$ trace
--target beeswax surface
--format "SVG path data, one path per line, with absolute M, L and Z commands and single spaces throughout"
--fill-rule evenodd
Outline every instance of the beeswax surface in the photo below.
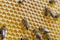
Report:
M 48 35 L 49 35 L 51 40 L 60 40 L 60 17 L 58 18 L 54 18 L 50 16 L 52 15 L 45 16 L 44 6 L 45 8 L 45 6 L 49 7 L 50 10 L 53 11 L 53 15 L 55 13 L 59 13 L 60 11 L 60 0 L 57 0 L 57 2 L 53 4 L 49 4 L 49 0 L 23 0 L 22 3 L 18 3 L 18 1 L 14 0 L 1 0 L 0 3 L 0 26 L 1 26 L 5 25 L 6 27 L 6 36 L 5 40 L 19 40 L 23 37 L 28 38 L 30 40 L 37 40 L 36 36 L 30 29 L 36 29 L 40 34 L 41 32 L 42 38 L 42 40 L 46 40 L 46 38 L 44 34 L 36 28 L 40 27 L 45 28 L 51 31 L 50 32 Z M 30 27 L 29 28 L 29 30 L 27 30 L 22 22 L 22 19 L 28 20 L 27 21 Z

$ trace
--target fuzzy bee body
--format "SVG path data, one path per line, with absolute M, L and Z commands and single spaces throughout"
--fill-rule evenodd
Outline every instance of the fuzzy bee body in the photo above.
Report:
M 37 40 L 41 40 L 41 34 L 40 33 L 36 33 Z
M 46 17 L 49 13 L 53 18 L 58 18 L 60 15 L 60 14 L 55 15 L 47 8 L 49 7 L 45 7 L 45 15 Z
M 47 17 L 48 13 L 48 9 L 49 8 L 45 7 L 45 14 Z
M 58 14 L 54 17 L 56 18 L 60 17 L 60 14 Z
M 24 19 L 22 20 L 27 30 L 28 30 L 29 26 L 27 21 Z
M 47 40 L 50 40 L 50 36 L 47 34 L 45 34 Z
M 41 36 L 42 37 L 40 33 L 38 33 L 34 28 L 33 32 L 35 33 L 37 40 L 41 40 Z
M 50 13 L 53 18 L 58 18 L 60 15 L 60 14 L 54 15 L 51 13 Z
M 6 34 L 5 30 L 5 26 L 3 26 L 2 28 L 1 26 L 0 33 L 2 37 L 2 40 L 5 38 Z
M 6 35 L 5 30 L 2 30 L 2 34 L 1 35 L 3 40 L 5 37 L 5 33 Z
M 47 8 L 49 7 L 45 7 L 45 16 L 47 16 L 50 12 L 51 11 Z
M 38 33 L 37 32 L 34 28 L 33 31 L 34 33 Z
M 51 32 L 47 29 L 41 28 L 39 26 L 39 30 L 45 32 L 43 33 L 48 33 Z

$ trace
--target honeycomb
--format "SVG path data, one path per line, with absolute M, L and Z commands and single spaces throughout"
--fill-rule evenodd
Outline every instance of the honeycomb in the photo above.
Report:
M 45 14 L 44 9 L 45 6 L 49 7 L 50 10 L 54 12 L 52 13 L 59 13 L 60 11 L 60 0 L 57 0 L 57 2 L 53 4 L 49 4 L 49 0 L 23 0 L 23 2 L 22 3 L 18 3 L 18 1 L 16 0 L 0 0 L 0 26 L 1 26 L 5 25 L 6 27 L 6 38 L 3 40 L 20 40 L 22 36 L 23 37 L 28 38 L 30 40 L 37 40 L 36 35 L 34 35 L 34 34 L 30 29 L 36 29 L 40 34 L 41 32 L 42 38 L 42 40 L 46 40 L 46 38 L 43 33 L 38 30 L 37 28 L 40 27 L 45 28 L 49 30 L 50 30 L 50 31 L 49 35 L 51 40 L 60 40 L 60 17 L 58 18 L 54 18 L 49 15 L 47 16 L 43 15 Z M 26 30 L 26 29 L 23 23 L 22 24 L 22 20 L 23 18 L 27 20 L 29 24 L 30 27 L 29 28 L 29 30 Z

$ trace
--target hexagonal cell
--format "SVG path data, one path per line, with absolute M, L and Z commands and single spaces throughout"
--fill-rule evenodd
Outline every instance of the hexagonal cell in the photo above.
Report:
M 0 21 L 1 25 L 5 24 L 7 29 L 6 32 L 7 30 L 7 35 L 5 39 L 8 40 L 20 40 L 21 37 L 26 37 L 30 40 L 36 40 L 36 35 L 32 33 L 34 32 L 31 31 L 31 29 L 38 29 L 36 28 L 41 27 L 49 29 L 51 32 L 49 35 L 50 35 L 51 39 L 52 40 L 59 40 L 60 39 L 60 35 L 59 37 L 60 34 L 60 31 L 56 28 L 60 28 L 60 24 L 59 21 L 60 23 L 60 18 L 57 18 L 57 20 L 54 20 L 50 15 L 46 16 L 45 17 L 44 8 L 45 6 L 49 7 L 52 12 L 55 13 L 59 13 L 60 11 L 60 1 L 58 0 L 55 5 L 51 4 L 50 6 L 49 1 L 50 0 L 31 0 L 27 1 L 29 0 L 25 0 L 21 3 L 16 2 L 18 1 L 12 0 L 8 0 L 4 1 L 0 1 L 1 2 L 0 5 Z M 30 29 L 28 30 L 27 31 L 23 24 L 21 20 L 22 19 L 24 18 L 27 19 L 30 26 Z M 42 40 L 46 39 L 43 34 Z

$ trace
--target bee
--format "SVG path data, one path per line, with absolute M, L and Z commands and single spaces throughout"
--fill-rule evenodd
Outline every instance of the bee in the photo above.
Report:
M 41 36 L 42 37 L 40 33 L 36 33 L 37 40 L 41 40 Z
M 53 18 L 57 18 L 60 17 L 60 14 L 55 15 L 47 8 L 49 7 L 45 7 L 45 15 L 46 17 L 49 13 Z
M 34 28 L 33 32 L 35 33 L 37 40 L 41 40 L 41 36 L 42 37 L 40 33 L 38 33 Z
M 34 33 L 38 33 L 37 32 L 34 28 L 33 31 Z
M 21 38 L 21 40 L 29 40 L 26 38 Z
M 50 40 L 50 36 L 47 34 L 45 34 L 47 40 Z
M 20 3 L 21 3 L 24 1 L 22 0 L 17 1 Z
M 4 39 L 6 35 L 6 31 L 5 33 L 6 29 L 5 26 L 2 26 L 0 30 L 0 33 L 2 37 L 2 39 Z
M 56 2 L 56 0 L 49 0 L 50 5 L 51 4 Z
M 28 30 L 29 26 L 27 21 L 24 19 L 22 19 L 22 21 L 24 24 L 27 30 Z
M 39 27 L 39 30 L 44 32 L 44 34 L 51 32 L 47 29 Z
M 45 16 L 47 16 L 48 15 L 49 11 L 48 7 L 45 7 Z
M 50 13 L 53 18 L 58 18 L 60 15 L 60 14 L 53 15 L 55 14 L 51 13 Z

